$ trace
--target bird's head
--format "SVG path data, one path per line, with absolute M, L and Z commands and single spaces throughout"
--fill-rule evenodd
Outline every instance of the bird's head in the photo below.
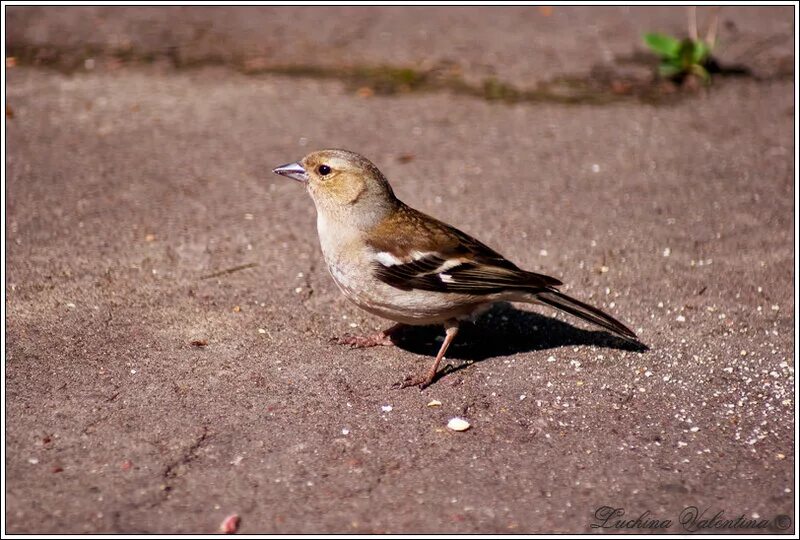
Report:
M 284 165 L 273 169 L 274 173 L 305 183 L 319 213 L 335 216 L 350 216 L 354 213 L 367 213 L 371 214 L 392 208 L 397 203 L 390 185 L 378 168 L 367 159 L 353 152 L 336 149 L 327 149 L 310 153 L 297 162 Z

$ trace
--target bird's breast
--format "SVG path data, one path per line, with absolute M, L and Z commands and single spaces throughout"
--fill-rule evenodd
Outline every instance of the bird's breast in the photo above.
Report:
M 405 290 L 394 287 L 380 280 L 375 273 L 375 265 L 380 263 L 378 253 L 367 245 L 358 231 L 345 227 L 333 226 L 323 217 L 318 217 L 317 222 L 321 249 L 330 274 L 340 290 L 348 299 L 366 311 L 382 317 L 406 324 L 432 324 L 467 315 L 476 309 L 484 301 L 466 295 L 418 290 Z

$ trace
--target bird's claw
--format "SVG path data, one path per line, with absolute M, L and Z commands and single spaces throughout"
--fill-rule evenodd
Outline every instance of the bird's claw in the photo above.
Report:
M 415 377 L 410 375 L 405 377 L 403 381 L 396 382 L 392 386 L 393 389 L 402 389 L 415 386 L 419 387 L 420 391 L 421 391 L 430 386 L 433 381 L 433 377 Z

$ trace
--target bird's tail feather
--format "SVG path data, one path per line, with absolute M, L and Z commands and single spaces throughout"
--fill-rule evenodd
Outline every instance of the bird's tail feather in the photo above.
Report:
M 605 313 L 597 308 L 582 302 L 558 291 L 547 291 L 536 294 L 536 300 L 547 305 L 554 307 L 579 318 L 597 325 L 626 340 L 639 343 L 635 333 L 618 320 Z

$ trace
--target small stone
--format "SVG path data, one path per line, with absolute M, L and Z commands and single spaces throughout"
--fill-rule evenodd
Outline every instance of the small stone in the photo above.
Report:
M 231 514 L 223 520 L 220 526 L 220 532 L 224 534 L 233 534 L 237 532 L 240 524 L 240 517 L 236 514 Z
M 781 453 L 779 453 L 775 455 L 778 460 L 784 460 L 786 458 L 785 454 Z
M 356 96 L 363 98 L 368 98 L 373 96 L 374 95 L 374 91 L 371 87 L 363 86 L 365 87 L 360 87 L 356 92 Z
M 685 322 L 686 320 L 685 316 L 681 315 L 679 315 L 676 317 L 676 321 L 679 322 Z
M 426 406 L 429 407 L 437 407 L 442 405 L 442 402 L 438 400 L 430 400 L 432 401 L 428 402 Z
M 266 330 L 262 328 L 258 328 L 258 333 L 261 334 L 266 334 L 267 332 Z
M 459 432 L 468 430 L 471 426 L 467 421 L 462 418 L 456 417 L 450 419 L 447 425 L 448 429 Z
M 393 408 L 391 405 L 385 405 L 381 407 L 381 408 L 383 412 L 390 412 L 394 409 Z

